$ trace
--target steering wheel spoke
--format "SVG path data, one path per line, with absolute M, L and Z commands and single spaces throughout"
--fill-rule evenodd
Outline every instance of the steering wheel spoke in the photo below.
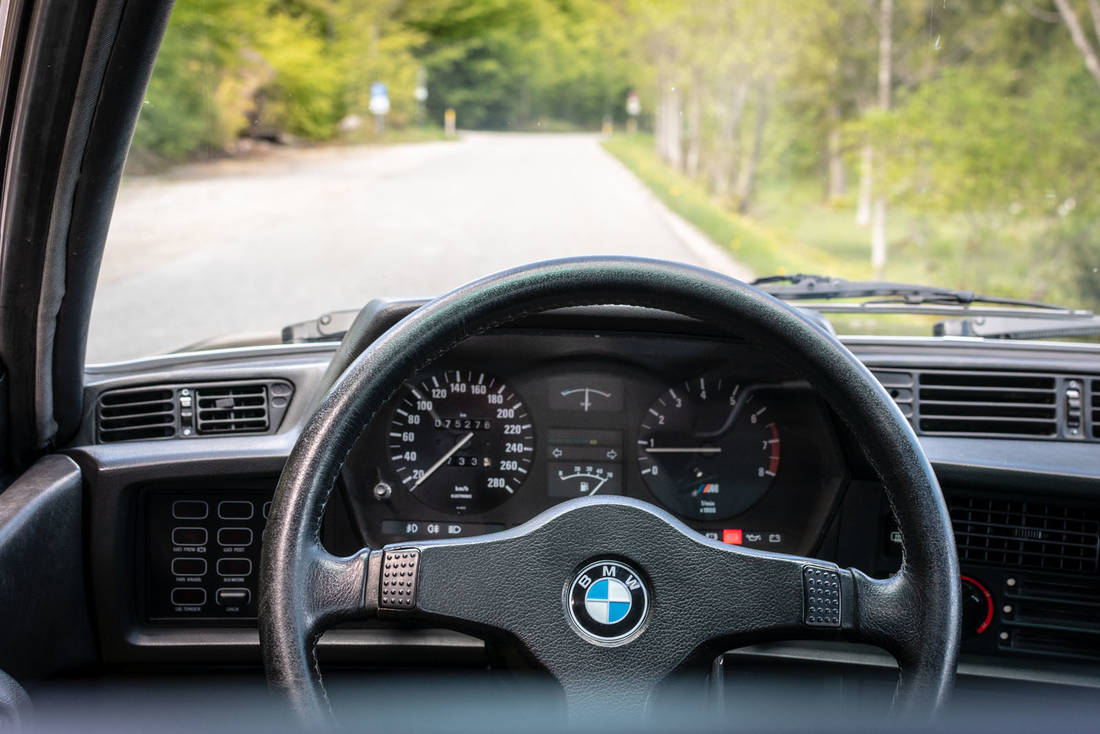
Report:
M 419 616 L 436 623 L 515 640 L 563 683 L 571 710 L 648 696 L 656 685 L 680 669 L 712 660 L 716 654 L 738 646 L 780 639 L 835 637 L 854 627 L 853 574 L 823 561 L 726 545 L 704 538 L 658 507 L 625 498 L 597 497 L 570 501 L 511 531 L 480 537 L 397 544 L 382 549 L 378 565 L 381 574 L 377 589 L 380 615 Z
M 350 556 L 338 557 L 318 547 L 310 568 L 309 595 L 313 615 L 318 625 L 325 628 L 342 621 L 367 617 L 377 608 L 377 601 L 369 592 L 371 578 L 377 573 L 370 570 L 372 552 L 365 548 Z

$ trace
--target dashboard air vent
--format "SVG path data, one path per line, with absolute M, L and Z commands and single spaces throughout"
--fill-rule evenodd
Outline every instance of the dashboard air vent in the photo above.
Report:
M 1049 375 L 979 372 L 945 371 L 920 373 L 918 390 L 919 430 L 928 434 L 997 436 L 1057 437 L 1058 432 L 1056 379 Z
M 176 434 L 176 410 L 173 390 L 166 388 L 134 388 L 108 391 L 100 396 L 97 405 L 97 423 L 100 442 L 109 442 L 144 439 L 170 438 Z
M 1004 598 L 1007 603 L 1002 610 L 1001 621 L 1009 635 L 1001 643 L 1002 648 L 1019 652 L 1093 659 L 1100 657 L 1100 582 L 1095 578 L 1061 579 L 1055 577 L 1022 575 L 1013 579 L 1013 583 L 1004 587 Z
M 1069 573 L 1096 573 L 1098 569 L 1098 548 L 1100 544 L 1100 510 L 1048 502 L 1035 502 L 994 498 L 952 496 L 947 499 L 960 559 L 963 563 L 989 564 L 1016 569 L 1039 569 Z
M 199 434 L 257 433 L 268 431 L 269 426 L 268 401 L 268 388 L 265 383 L 216 386 L 204 386 L 195 388 L 195 419 L 196 429 Z
M 1092 437 L 1096 439 L 1100 439 L 1100 379 L 1091 381 L 1090 392 L 1090 406 L 1092 433 Z
M 871 372 L 883 386 L 893 399 L 900 409 L 903 415 L 908 419 L 912 420 L 914 412 L 914 381 L 913 374 L 909 372 L 876 370 Z

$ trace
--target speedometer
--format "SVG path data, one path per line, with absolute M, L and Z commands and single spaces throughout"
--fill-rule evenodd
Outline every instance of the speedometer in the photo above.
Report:
M 744 389 L 735 379 L 720 378 L 699 378 L 671 387 L 650 406 L 643 420 L 639 435 L 639 468 L 643 479 L 658 500 L 678 514 L 697 520 L 720 520 L 741 513 L 761 498 L 771 485 L 779 469 L 780 447 L 779 428 L 759 392 Z
M 388 434 L 390 464 L 404 489 L 432 508 L 451 513 L 478 513 L 500 505 L 518 490 L 528 476 L 534 455 L 534 428 L 522 399 L 502 381 L 483 372 L 449 370 L 428 375 L 415 383 L 407 383 L 405 392 L 394 411 Z

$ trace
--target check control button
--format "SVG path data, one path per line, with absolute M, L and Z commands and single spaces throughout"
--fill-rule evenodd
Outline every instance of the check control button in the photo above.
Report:
M 184 557 L 172 559 L 171 566 L 172 574 L 176 576 L 204 576 L 207 570 L 207 563 L 204 558 Z
M 247 576 L 251 574 L 252 570 L 252 563 L 250 559 L 246 558 L 222 558 L 217 561 L 216 569 L 219 576 Z
M 220 519 L 227 520 L 246 520 L 251 519 L 254 513 L 254 506 L 252 502 L 248 501 L 223 501 L 218 503 L 218 515 Z
M 249 604 L 251 597 L 251 591 L 247 588 L 219 588 L 216 592 L 215 597 L 216 603 L 220 606 L 243 606 Z
M 217 538 L 218 544 L 222 546 L 247 546 L 251 544 L 253 540 L 253 531 L 249 528 L 222 528 L 218 530 Z
M 173 545 L 180 546 L 202 546 L 206 544 L 208 539 L 208 534 L 206 529 L 201 527 L 178 527 L 173 529 L 171 539 Z
M 196 587 L 177 587 L 172 590 L 171 595 L 171 601 L 173 605 L 180 606 L 200 606 L 206 603 L 206 593 L 205 589 Z
M 178 500 L 173 502 L 172 507 L 172 515 L 174 519 L 181 520 L 201 520 L 206 518 L 209 513 L 209 508 L 207 502 L 200 500 Z

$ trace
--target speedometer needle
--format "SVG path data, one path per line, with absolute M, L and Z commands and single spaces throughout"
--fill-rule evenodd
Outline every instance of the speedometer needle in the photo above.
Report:
M 648 453 L 703 453 L 708 454 L 719 453 L 722 451 L 721 447 L 707 447 L 648 447 L 644 449 Z
M 449 459 L 469 442 L 475 434 L 472 432 L 468 432 L 456 442 L 456 444 L 450 449 L 428 469 L 424 473 L 410 488 L 409 491 L 413 491 L 449 460 Z

